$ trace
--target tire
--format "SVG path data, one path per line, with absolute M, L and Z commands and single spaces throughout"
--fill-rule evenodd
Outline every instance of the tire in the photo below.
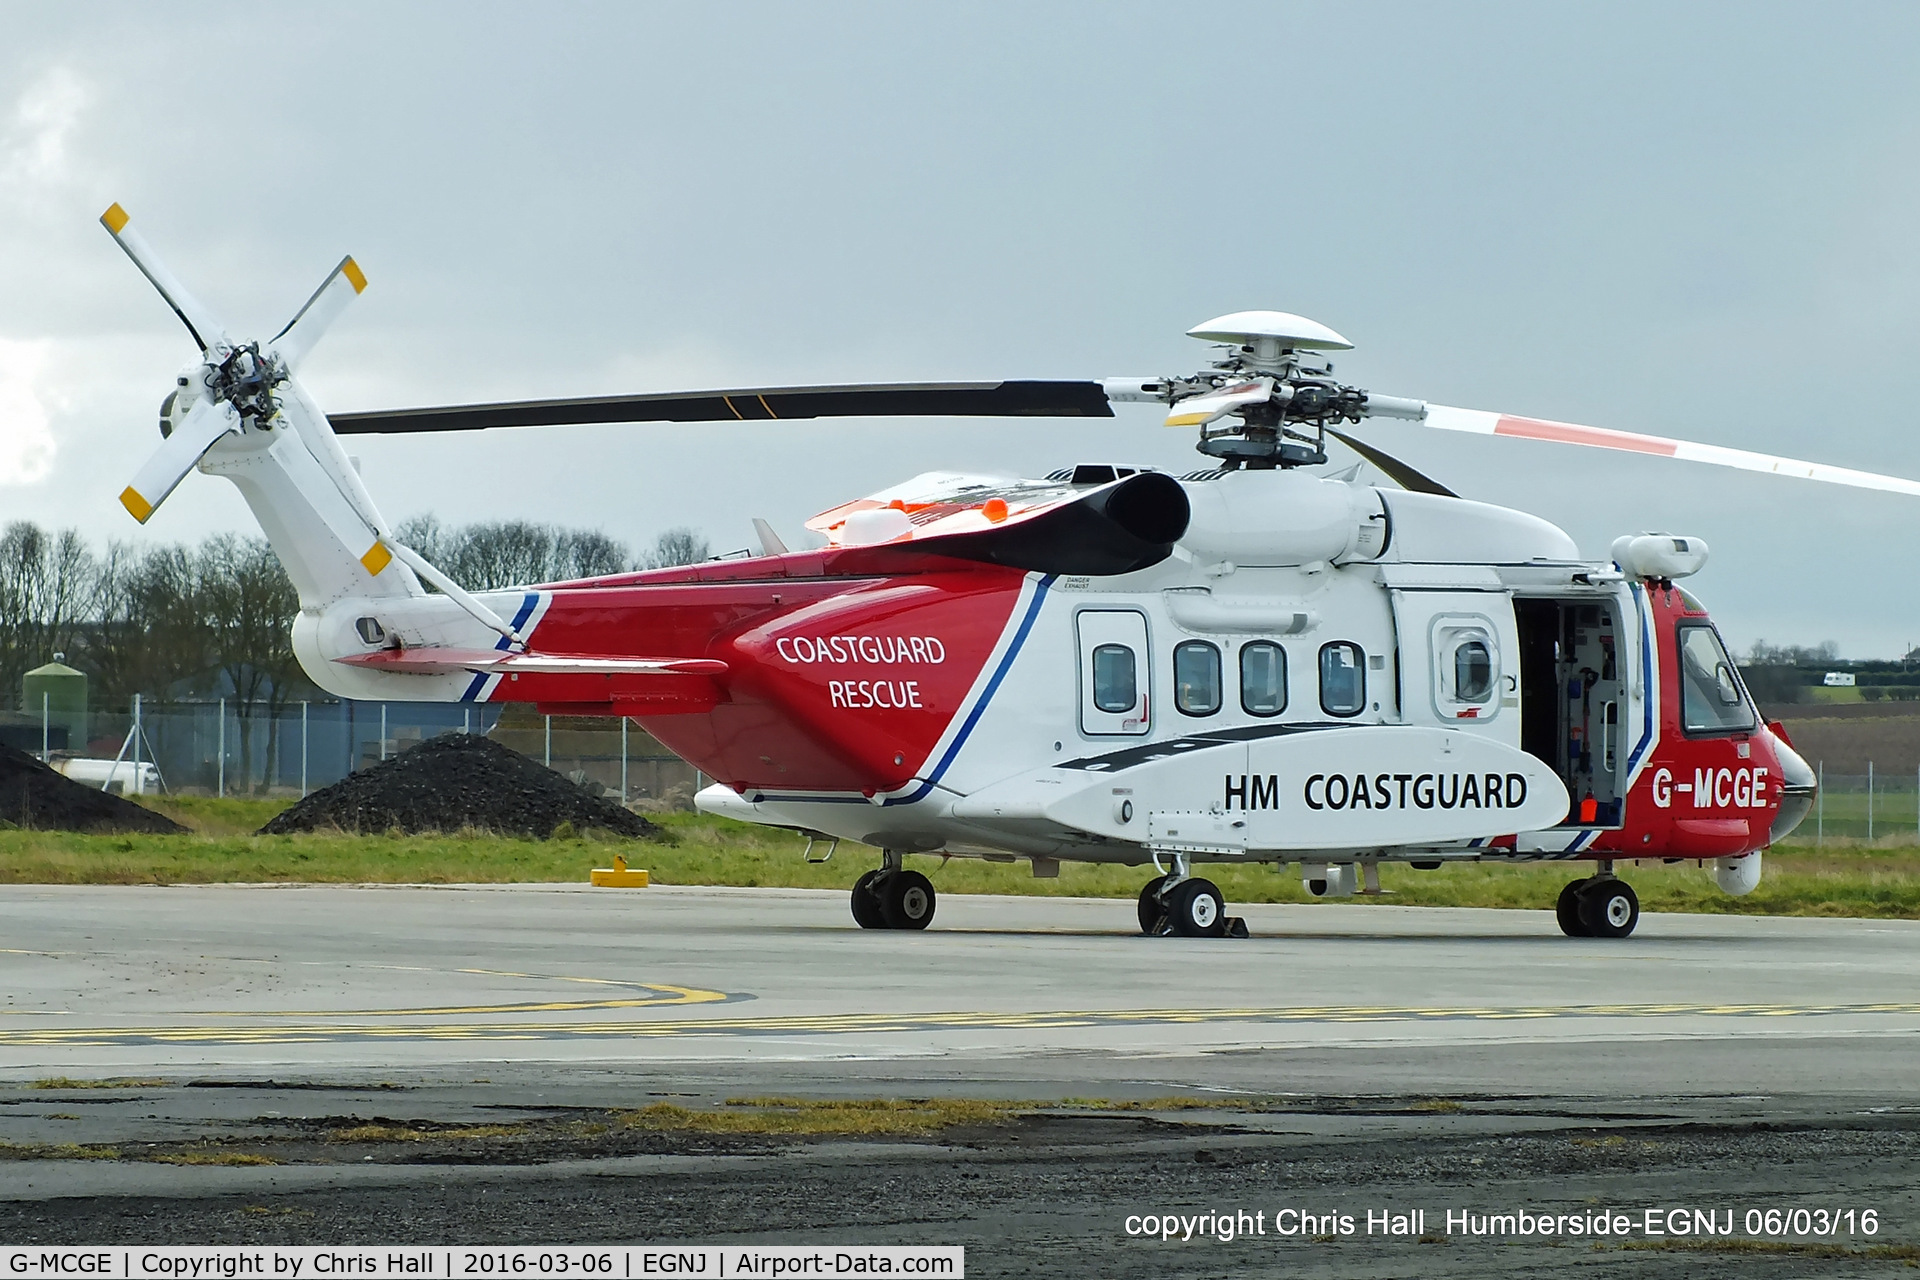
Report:
M 1616 879 L 1604 879 L 1589 883 L 1580 893 L 1578 899 L 1578 912 L 1581 923 L 1592 937 L 1608 939 L 1626 938 L 1634 931 L 1639 915 L 1639 905 L 1635 893 L 1626 882 Z
M 1168 917 L 1175 933 L 1187 937 L 1225 937 L 1227 922 L 1224 901 L 1217 887 L 1211 881 L 1196 878 L 1188 880 L 1176 886 L 1166 901 Z
M 1562 932 L 1569 937 L 1592 937 L 1579 915 L 1579 892 L 1589 881 L 1577 880 L 1567 884 L 1560 893 L 1555 906 L 1556 919 Z
M 892 929 L 925 929 L 935 915 L 936 893 L 929 880 L 919 872 L 902 870 L 885 878 L 878 887 L 878 897 L 885 926 Z
M 1167 915 L 1166 907 L 1158 898 L 1159 891 L 1169 877 L 1164 875 L 1148 881 L 1141 891 L 1137 910 L 1141 933 L 1151 936 L 1159 933 Z
M 884 874 L 880 869 L 867 871 L 856 881 L 851 893 L 852 915 L 857 925 L 863 929 L 877 929 L 887 927 L 876 888 L 876 884 Z

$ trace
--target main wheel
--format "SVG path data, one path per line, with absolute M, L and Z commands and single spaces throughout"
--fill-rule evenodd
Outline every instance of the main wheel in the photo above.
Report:
M 1559 894 L 1555 909 L 1558 924 L 1565 935 L 1571 937 L 1587 937 L 1592 936 L 1580 918 L 1578 901 L 1580 890 L 1590 882 L 1586 880 L 1577 880 L 1568 883 Z
M 1596 938 L 1625 938 L 1633 932 L 1639 916 L 1639 905 L 1635 893 L 1626 882 L 1616 879 L 1602 879 L 1590 883 L 1579 893 L 1578 910 L 1580 921 L 1590 935 Z
M 1142 933 L 1150 936 L 1158 933 L 1167 916 L 1166 906 L 1160 901 L 1159 894 L 1161 888 L 1170 877 L 1163 875 L 1148 882 L 1141 891 L 1138 901 L 1138 918 Z
M 875 929 L 887 927 L 876 888 L 877 883 L 885 873 L 878 869 L 867 871 L 859 877 L 852 889 L 851 900 L 852 915 L 858 926 L 864 929 Z
M 1227 930 L 1223 896 L 1213 883 L 1204 879 L 1190 879 L 1179 884 L 1168 894 L 1165 904 L 1169 920 L 1175 932 L 1185 937 L 1222 937 Z
M 878 886 L 878 897 L 885 926 L 894 929 L 925 929 L 934 916 L 936 904 L 935 890 L 929 880 L 919 872 L 900 870 L 886 877 Z

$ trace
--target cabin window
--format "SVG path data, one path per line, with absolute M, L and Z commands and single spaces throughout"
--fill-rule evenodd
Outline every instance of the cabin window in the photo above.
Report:
M 1319 653 L 1320 700 L 1323 711 L 1334 716 L 1351 716 L 1359 713 L 1365 708 L 1365 657 L 1359 645 L 1351 642 L 1331 642 L 1322 646 Z
M 1255 641 L 1242 646 L 1239 658 L 1241 700 L 1243 710 L 1252 715 L 1265 717 L 1276 715 L 1285 710 L 1287 703 L 1287 675 L 1286 652 L 1281 646 L 1269 641 Z
M 1103 644 L 1096 647 L 1092 654 L 1093 698 L 1096 708 L 1102 712 L 1117 713 L 1131 711 L 1138 702 L 1135 653 L 1130 647 L 1114 644 Z
M 1471 640 L 1457 646 L 1454 655 L 1454 697 L 1462 703 L 1484 704 L 1490 700 L 1494 682 L 1494 664 L 1489 646 L 1483 640 Z
M 1175 703 L 1178 710 L 1189 715 L 1211 715 L 1219 711 L 1221 705 L 1222 665 L 1220 650 L 1213 644 L 1203 641 L 1186 641 L 1174 648 L 1174 675 Z
M 1757 723 L 1737 677 L 1735 666 L 1711 626 L 1699 624 L 1679 627 L 1678 643 L 1683 724 L 1686 731 L 1706 733 L 1749 730 Z

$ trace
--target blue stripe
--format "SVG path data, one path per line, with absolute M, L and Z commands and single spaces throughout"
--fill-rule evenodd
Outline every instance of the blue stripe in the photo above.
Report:
M 1640 599 L 1642 588 L 1637 584 L 1630 586 L 1641 621 L 1643 676 L 1646 683 L 1642 701 L 1644 719 L 1643 736 L 1629 757 L 1628 777 L 1630 787 L 1637 767 L 1652 743 L 1654 732 L 1654 720 L 1653 707 L 1659 691 L 1658 672 L 1654 665 L 1651 626 L 1647 611 Z
M 518 632 L 537 606 L 539 599 L 538 592 L 529 592 L 524 595 L 520 606 L 510 625 L 511 630 Z M 461 696 L 460 701 L 467 702 L 473 701 L 479 694 L 489 677 L 486 673 L 477 673 L 468 687 Z M 497 650 L 505 650 L 510 644 L 509 636 L 501 636 L 493 647 Z
M 962 748 L 1023 646 L 1036 620 L 1047 591 L 1057 575 L 1047 575 L 1039 581 L 1026 613 L 1010 645 L 984 691 L 928 780 L 911 797 L 887 799 L 884 805 L 913 803 L 927 795 L 939 781 Z
M 1047 575 L 1040 579 L 1027 609 L 1005 654 L 947 750 L 930 775 L 912 795 L 884 800 L 881 807 L 914 803 L 928 795 L 959 753 L 1019 653 L 1030 633 L 1044 600 L 1045 594 L 1057 575 Z M 776 794 L 772 797 L 775 803 L 821 803 L 870 804 L 868 798 L 836 795 L 816 796 Z M 767 798 L 766 791 L 755 790 L 755 802 Z
M 510 625 L 512 630 L 517 632 L 530 616 L 539 603 L 539 593 L 529 592 L 524 595 L 522 603 Z M 510 644 L 509 637 L 501 636 L 495 646 L 496 649 L 505 650 Z

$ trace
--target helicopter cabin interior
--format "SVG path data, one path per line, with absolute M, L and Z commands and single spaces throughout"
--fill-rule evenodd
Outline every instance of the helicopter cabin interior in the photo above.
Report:
M 1614 828 L 1622 824 L 1624 808 L 1619 788 L 1623 765 L 1631 743 L 1626 739 L 1630 722 L 1624 711 L 1625 673 L 1619 658 L 1623 628 L 1614 603 L 1605 599 L 1520 599 L 1514 601 L 1519 642 L 1522 749 L 1553 768 L 1565 782 L 1571 800 L 1566 826 Z

